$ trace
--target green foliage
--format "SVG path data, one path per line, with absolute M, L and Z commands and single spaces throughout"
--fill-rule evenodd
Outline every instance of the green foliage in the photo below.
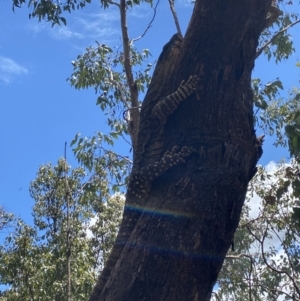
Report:
M 0 230 L 4 230 L 5 228 L 9 228 L 13 226 L 15 219 L 14 215 L 5 211 L 3 207 L 0 207 Z
M 260 79 L 254 79 L 252 82 L 254 94 L 255 113 L 254 117 L 257 125 L 264 133 L 271 136 L 275 136 L 275 145 L 287 146 L 285 127 L 286 125 L 291 123 L 294 118 L 295 113 L 300 109 L 299 94 L 298 90 L 294 89 L 289 95 L 288 99 L 280 98 L 279 89 L 284 90 L 281 81 L 277 79 L 273 82 L 271 82 L 264 86 L 261 83 Z
M 28 7 L 31 9 L 31 13 L 29 14 L 29 18 L 37 18 L 39 22 L 43 20 L 51 22 L 52 26 L 56 25 L 67 24 L 66 18 L 61 15 L 66 12 L 71 13 L 72 11 L 84 8 L 86 5 L 91 3 L 91 0 L 68 0 L 67 2 L 63 2 L 50 0 L 28 0 Z M 126 5 L 131 8 L 135 5 L 139 5 L 143 2 L 148 3 L 152 6 L 152 0 L 129 0 L 131 1 L 126 1 Z M 109 8 L 111 4 L 112 5 L 118 5 L 118 3 L 113 1 L 107 0 L 100 0 L 101 7 L 105 9 Z M 26 0 L 13 0 L 13 9 L 22 7 L 22 5 L 26 4 Z
M 252 86 L 254 94 L 254 104 L 257 108 L 265 110 L 268 108 L 268 101 L 272 100 L 278 95 L 279 91 L 278 89 L 284 90 L 281 81 L 277 78 L 276 81 L 267 83 L 264 87 L 263 87 L 260 79 L 252 79 Z
M 235 235 L 235 252 L 229 251 L 228 258 L 226 259 L 218 280 L 219 289 L 216 293 L 216 300 L 280 300 L 298 300 L 300 296 L 299 291 L 300 281 L 300 247 L 299 243 L 300 237 L 300 220 L 296 220 L 293 216 L 293 209 L 299 200 L 299 193 L 294 188 L 294 183 L 298 180 L 299 166 L 294 160 L 290 166 L 284 163 L 277 166 L 275 171 L 266 172 L 262 167 L 251 183 L 249 191 L 247 204 L 244 208 L 239 228 Z M 256 211 L 251 211 L 251 207 L 257 207 Z M 261 204 L 253 203 L 254 199 Z
M 92 233 L 91 241 L 93 248 L 94 253 L 98 255 L 98 260 L 97 264 L 101 270 L 104 266 L 103 264 L 108 257 L 109 253 L 114 242 L 116 238 L 117 232 L 118 227 L 121 221 L 121 213 L 123 212 L 124 202 L 124 195 L 120 194 L 116 194 L 113 198 L 108 199 L 107 203 L 99 202 L 97 204 L 97 211 L 99 211 L 98 218 L 96 219 L 94 224 L 90 226 L 90 230 Z
M 288 31 L 284 31 L 280 34 L 273 38 L 274 34 L 274 27 L 279 31 L 281 31 L 289 25 L 298 20 L 298 15 L 294 13 L 285 13 L 278 18 L 273 27 L 265 29 L 260 38 L 259 44 L 259 48 L 263 47 L 267 43 L 272 39 L 272 43 L 267 47 L 264 48 L 264 54 L 267 55 L 268 60 L 274 58 L 276 63 L 282 62 L 282 59 L 288 59 L 295 50 L 293 46 L 293 41 L 291 36 Z
M 132 8 L 134 4 L 135 5 L 139 5 L 143 2 L 149 3 L 152 7 L 153 1 L 151 0 L 143 0 L 145 1 L 141 0 L 127 0 L 126 3 L 126 5 Z
M 118 51 L 114 53 L 112 49 L 106 45 L 97 43 L 97 48 L 89 47 L 83 55 L 79 55 L 76 60 L 72 62 L 74 70 L 70 78 L 66 79 L 77 89 L 85 89 L 93 87 L 95 91 L 99 95 L 96 103 L 107 116 L 107 122 L 111 129 L 110 137 L 117 138 L 124 134 L 128 134 L 126 118 L 124 111 L 130 109 L 131 105 L 131 97 L 127 81 L 124 65 L 124 54 Z M 140 53 L 131 43 L 130 54 L 131 58 L 130 60 L 133 71 L 134 83 L 138 91 L 144 93 L 149 85 L 151 79 L 150 72 L 152 68 L 152 64 L 145 62 L 148 58 L 150 54 L 149 49 L 143 49 Z M 105 139 L 109 136 L 104 136 L 103 139 Z M 125 118 L 120 119 L 120 115 Z
M 71 144 L 71 146 L 76 145 L 73 150 L 78 162 L 90 171 L 94 170 L 92 177 L 94 183 L 97 179 L 98 184 L 108 181 L 107 188 L 107 193 L 119 192 L 121 188 L 126 186 L 128 177 L 132 163 L 127 156 L 120 155 L 111 150 L 107 149 L 107 146 L 114 146 L 114 140 L 117 136 L 117 132 L 114 137 L 113 137 L 97 132 L 96 135 L 91 138 L 79 138 L 80 134 L 77 134 Z M 85 190 L 89 189 L 91 192 L 93 189 L 90 182 L 84 188 Z
M 8 286 L 1 294 L 0 300 L 62 300 L 67 300 L 66 288 L 67 280 L 67 246 L 66 242 L 67 234 L 70 233 L 71 241 L 71 262 L 72 300 L 83 300 L 87 299 L 91 291 L 98 273 L 103 267 L 104 261 L 115 239 L 120 221 L 124 202 L 124 197 L 120 194 L 112 196 L 108 193 L 108 182 L 105 178 L 98 175 L 88 179 L 85 171 L 82 167 L 71 169 L 62 158 L 55 167 L 49 164 L 40 167 L 35 180 L 31 182 L 30 193 L 35 202 L 33 209 L 34 226 L 29 226 L 18 218 L 15 229 L 6 239 L 0 250 L 0 284 Z M 69 205 L 68 209 L 69 213 L 70 230 L 67 226 L 67 197 Z
M 285 126 L 285 130 L 288 140 L 290 155 L 293 156 L 299 161 L 300 145 L 300 112 L 299 108 L 296 108 L 289 116 L 289 121 L 287 125 Z M 295 95 L 295 99 L 298 103 L 300 99 L 300 92 L 299 92 Z
M 100 45 L 98 42 L 96 48 L 90 47 L 86 49 L 86 53 L 77 57 L 76 61 L 71 61 L 74 68 L 74 72 L 70 79 L 70 83 L 77 89 L 83 88 L 87 88 L 91 86 L 95 86 L 96 93 L 99 88 L 106 92 L 109 88 L 109 85 L 104 82 L 107 77 L 113 76 L 111 68 L 113 64 L 118 64 L 119 60 L 117 56 L 114 59 L 112 56 L 113 50 L 109 47 L 104 44 Z M 116 72 L 115 76 L 117 76 Z

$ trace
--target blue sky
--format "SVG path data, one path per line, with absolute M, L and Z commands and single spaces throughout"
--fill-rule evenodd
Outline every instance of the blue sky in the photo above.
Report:
M 114 9 L 104 11 L 97 1 L 82 10 L 67 14 L 67 26 L 51 28 L 51 24 L 28 19 L 29 9 L 25 6 L 12 12 L 10 0 L 6 0 L 1 3 L 0 18 L 0 134 L 1 140 L 0 163 L 0 203 L 6 210 L 19 215 L 27 221 L 31 221 L 31 208 L 33 204 L 28 191 L 30 181 L 34 179 L 39 166 L 49 162 L 56 163 L 59 158 L 63 156 L 65 141 L 70 142 L 79 131 L 84 136 L 90 136 L 96 131 L 106 132 L 105 118 L 95 103 L 97 98 L 93 90 L 77 91 L 65 80 L 72 72 L 71 62 L 89 46 L 94 45 L 96 40 L 112 47 L 121 46 L 121 38 L 118 12 Z M 153 56 L 148 60 L 153 63 L 161 51 L 163 46 L 176 31 L 167 1 L 160 1 L 154 23 L 143 39 L 135 43 L 138 48 L 149 48 Z M 289 60 L 276 65 L 262 57 L 257 60 L 253 77 L 260 77 L 266 82 L 280 77 L 284 83 L 286 92 L 294 86 L 298 86 L 299 70 L 294 65 L 300 58 L 296 52 Z M 133 10 L 129 15 L 128 25 L 131 39 L 142 34 L 154 14 L 146 4 Z M 266 164 L 273 160 L 277 161 L 289 155 L 286 150 L 276 149 L 272 144 L 272 139 L 267 138 L 261 163 Z M 192 12 L 192 6 L 186 1 L 182 0 L 177 3 L 177 10 L 182 29 L 185 31 Z M 299 25 L 290 31 L 293 36 L 296 49 L 300 49 Z M 68 152 L 68 160 L 74 168 L 77 164 L 69 147 Z M 129 152 L 124 146 L 123 152 Z

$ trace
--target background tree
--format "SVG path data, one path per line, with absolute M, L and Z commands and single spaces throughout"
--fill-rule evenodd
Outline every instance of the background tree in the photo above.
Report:
M 99 171 L 91 177 L 87 179 L 87 172 L 82 168 L 71 169 L 69 165 L 66 170 L 65 159 L 60 159 L 57 165 L 53 167 L 49 164 L 40 167 L 35 180 L 31 182 L 30 191 L 31 195 L 35 202 L 33 210 L 34 226 L 26 225 L 22 220 L 18 219 L 14 231 L 6 239 L 0 250 L 0 284 L 9 286 L 1 293 L 1 300 L 67 300 L 67 285 L 68 281 L 67 262 L 68 255 L 71 259 L 71 276 L 72 300 L 82 300 L 88 298 L 98 273 L 102 269 L 103 263 L 114 241 L 123 210 L 123 194 L 117 194 L 113 196 L 109 193 L 108 182 L 106 178 L 106 172 Z M 67 204 L 65 196 L 69 193 L 69 228 L 67 224 Z M 65 171 L 67 172 L 68 191 L 66 191 L 65 180 Z M 70 246 L 66 245 L 67 235 L 70 235 Z M 91 226 L 91 219 L 95 221 Z M 97 160 L 102 160 L 98 156 Z

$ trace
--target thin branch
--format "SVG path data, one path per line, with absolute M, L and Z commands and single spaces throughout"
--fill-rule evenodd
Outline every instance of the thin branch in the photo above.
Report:
M 109 153 L 113 153 L 115 156 L 120 158 L 126 161 L 131 164 L 133 163 L 129 158 L 118 154 L 110 150 L 107 150 L 100 146 L 99 148 L 105 152 L 106 154 Z
M 260 109 L 261 108 L 257 108 L 256 113 L 255 111 L 254 116 L 256 116 Z
M 67 177 L 67 167 L 66 152 L 67 142 L 65 142 L 64 155 L 64 165 L 65 185 L 66 192 L 65 196 L 67 208 L 67 230 L 66 245 L 67 253 L 66 251 L 67 263 L 67 300 L 70 301 L 72 300 L 71 287 L 71 252 L 70 231 L 70 220 L 69 205 L 70 207 L 69 200 L 69 195 L 71 198 L 71 193 L 70 188 L 68 184 Z
M 251 259 L 251 263 L 252 261 L 252 257 L 249 255 L 242 253 L 238 255 L 229 255 L 224 257 L 227 259 L 239 259 L 243 257 L 247 257 L 247 258 Z
M 130 153 L 132 150 L 132 143 L 131 142 L 127 140 L 123 133 L 121 133 L 121 135 L 123 139 L 131 148 L 130 149 Z
M 262 241 L 253 233 L 248 225 L 246 225 L 246 227 L 250 234 L 261 244 L 262 244 Z
M 267 260 L 264 253 L 264 242 L 268 228 L 266 228 L 266 229 L 263 236 L 263 240 L 261 242 L 261 249 L 262 257 L 264 261 L 264 262 L 268 268 L 275 272 L 279 274 L 285 274 L 292 282 L 296 291 L 297 291 L 299 297 L 300 295 L 300 291 L 295 280 L 293 278 L 287 271 L 279 270 L 270 265 Z
M 119 7 L 120 7 L 120 4 L 117 3 L 113 1 L 109 0 L 103 0 L 106 2 L 110 4 L 115 5 Z
M 276 236 L 279 241 L 280 241 L 281 245 L 283 248 L 288 261 L 291 268 L 292 276 L 291 276 L 294 280 L 295 276 L 295 272 L 293 268 L 293 263 L 292 265 L 291 259 L 289 255 L 288 251 L 285 245 L 280 237 L 277 232 L 269 221 L 267 218 L 267 221 L 269 224 L 273 232 Z
M 297 24 L 298 23 L 300 23 L 300 20 L 297 20 L 276 33 L 270 40 L 266 43 L 256 52 L 255 59 L 259 56 L 260 56 L 264 49 L 270 45 L 277 37 L 285 31 L 289 29 L 291 27 Z
M 108 69 L 108 70 L 110 74 L 109 76 L 110 76 L 109 80 L 116 86 L 118 91 L 119 91 L 120 95 L 120 98 L 124 105 L 129 111 L 130 107 L 123 92 L 123 89 L 120 83 L 113 78 L 113 73 L 111 69 Z
M 136 107 L 128 108 L 128 109 L 123 111 L 123 118 L 126 122 L 130 122 L 130 119 L 127 117 L 130 111 L 130 110 L 138 108 L 139 109 L 143 106 L 140 106 Z
M 222 301 L 221 300 L 218 296 L 216 292 L 212 292 L 212 293 L 218 301 Z
M 250 259 L 250 265 L 249 280 L 249 300 L 251 301 L 252 299 L 252 282 L 251 284 L 252 278 L 253 266 L 254 262 L 252 257 L 250 256 L 245 256 Z
M 290 295 L 286 292 L 277 288 L 275 289 L 271 289 L 271 288 L 260 283 L 260 285 L 259 283 L 260 287 L 262 287 L 271 292 L 277 292 L 281 294 L 283 294 L 289 297 L 290 298 L 292 299 L 290 300 L 296 300 L 293 298 L 294 297 Z
M 175 0 L 169 0 L 170 8 L 173 15 L 173 16 L 177 30 L 177 31 L 182 37 L 182 31 L 181 31 L 179 23 L 177 14 L 175 10 L 175 7 L 174 6 Z
M 242 227 L 247 227 L 251 224 L 263 218 L 262 216 L 258 216 L 257 218 L 253 219 L 252 219 L 246 223 L 244 224 L 242 224 L 238 227 L 244 228 Z
M 108 150 L 100 146 L 98 147 L 106 154 L 112 153 L 113 154 L 117 157 L 121 159 L 126 161 L 127 163 L 132 165 L 133 162 L 126 156 L 123 156 L 116 153 L 110 150 Z M 93 175 L 91 175 L 89 179 L 83 184 L 82 183 L 81 190 L 82 190 L 89 184 L 92 182 L 96 174 L 95 172 Z M 122 186 L 124 185 L 120 185 L 118 186 Z
M 140 39 L 145 36 L 145 35 L 150 28 L 154 20 L 156 15 L 156 11 L 157 7 L 160 2 L 160 0 L 158 0 L 154 8 L 153 7 L 154 14 L 153 12 L 153 16 L 147 27 L 143 33 L 144 34 L 142 34 L 138 37 L 133 39 L 130 41 L 130 45 L 134 44 L 132 43 Z
M 231 255 L 224 257 L 227 259 L 239 259 L 243 257 L 250 259 L 250 267 L 249 278 L 244 280 L 248 280 L 249 290 L 249 300 L 251 301 L 252 299 L 252 286 L 251 282 L 252 278 L 251 279 L 252 275 L 254 262 L 253 257 L 247 254 L 242 253 L 236 256 L 231 256 Z

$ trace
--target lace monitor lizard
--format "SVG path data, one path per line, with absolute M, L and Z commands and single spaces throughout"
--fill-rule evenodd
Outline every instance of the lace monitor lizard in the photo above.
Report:
M 166 86 L 170 84 L 172 80 L 172 76 L 183 38 L 180 34 L 175 34 L 171 39 L 164 47 L 156 66 L 150 86 L 144 100 L 141 111 L 137 148 L 134 160 L 126 198 L 123 219 L 113 248 L 103 270 L 99 277 L 89 301 L 101 300 L 100 296 L 103 291 L 108 279 L 126 244 L 145 206 L 146 197 L 151 188 L 151 183 L 158 177 L 175 165 L 185 162 L 185 158 L 189 156 L 195 150 L 185 146 L 182 147 L 175 146 L 170 150 L 163 152 L 164 142 L 163 127 L 169 115 L 175 111 L 180 102 L 184 100 L 194 93 L 198 84 L 198 76 L 190 76 L 186 82 L 183 80 L 177 90 L 172 94 L 166 96 L 164 92 Z

